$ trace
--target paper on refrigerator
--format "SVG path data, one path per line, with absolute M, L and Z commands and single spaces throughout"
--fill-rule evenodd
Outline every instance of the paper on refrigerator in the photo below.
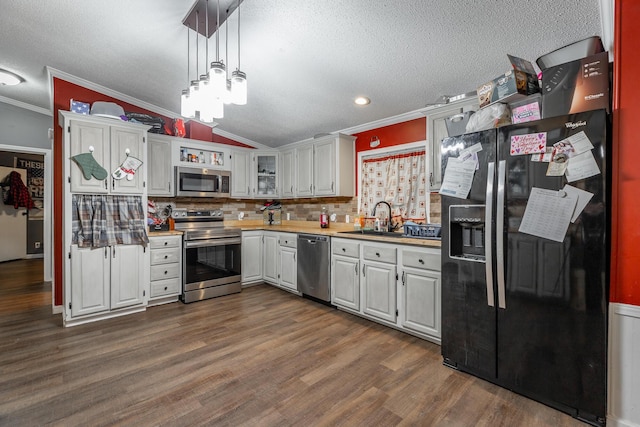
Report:
M 591 151 L 588 151 L 571 157 L 566 170 L 565 175 L 568 182 L 573 182 L 581 179 L 585 179 L 592 176 L 600 174 L 600 170 Z
M 473 182 L 474 175 L 476 168 L 476 160 L 472 157 L 465 160 L 458 158 L 449 157 L 447 163 L 443 180 L 439 193 L 442 195 L 465 199 L 467 198 Z
M 578 199 L 570 193 L 533 187 L 531 191 L 521 223 L 518 231 L 524 233 L 544 238 L 558 242 L 563 242 Z
M 569 196 L 577 198 L 577 203 L 573 214 L 571 220 L 572 224 L 577 219 L 593 196 L 594 194 L 589 192 L 572 186 L 567 184 L 563 187 L 563 191 L 567 193 Z

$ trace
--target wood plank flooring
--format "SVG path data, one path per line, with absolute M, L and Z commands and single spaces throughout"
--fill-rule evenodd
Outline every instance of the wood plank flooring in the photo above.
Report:
M 99 426 L 106 425 L 139 426 L 501 426 L 583 426 L 578 420 L 477 378 L 443 367 L 439 346 L 265 285 L 248 288 L 237 294 L 185 305 L 178 303 L 149 308 L 146 312 L 71 328 L 61 328 L 61 316 L 51 315 L 51 291 L 41 280 L 36 260 L 0 263 L 0 426 Z

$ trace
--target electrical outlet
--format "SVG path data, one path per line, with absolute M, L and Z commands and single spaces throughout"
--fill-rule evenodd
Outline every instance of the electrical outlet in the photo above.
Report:
M 34 245 L 36 249 L 39 249 L 41 246 L 41 242 L 35 242 Z

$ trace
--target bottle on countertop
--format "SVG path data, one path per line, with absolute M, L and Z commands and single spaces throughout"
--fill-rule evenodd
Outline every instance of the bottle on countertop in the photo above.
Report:
M 322 210 L 320 216 L 320 224 L 321 228 L 328 228 L 329 226 L 329 216 L 326 207 L 322 207 Z

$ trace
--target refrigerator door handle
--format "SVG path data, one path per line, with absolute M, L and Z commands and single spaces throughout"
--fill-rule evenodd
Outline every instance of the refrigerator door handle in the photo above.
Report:
M 498 294 L 498 302 L 499 308 L 506 309 L 506 293 L 504 272 L 505 268 L 504 261 L 504 232 L 505 198 L 506 160 L 500 160 L 498 166 L 498 172 L 496 218 L 496 259 Z
M 489 306 L 494 307 L 495 296 L 494 295 L 494 290 L 492 245 L 492 219 L 493 195 L 495 168 L 494 162 L 488 162 L 486 195 L 485 202 L 485 240 L 484 244 L 485 248 L 485 271 L 487 294 L 487 302 Z

